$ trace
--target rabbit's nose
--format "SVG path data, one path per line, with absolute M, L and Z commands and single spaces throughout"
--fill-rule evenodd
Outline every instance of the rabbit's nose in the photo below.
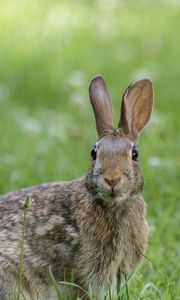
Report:
M 114 179 L 104 178 L 105 182 L 107 183 L 113 188 L 117 185 L 121 178 L 120 177 L 116 179 Z

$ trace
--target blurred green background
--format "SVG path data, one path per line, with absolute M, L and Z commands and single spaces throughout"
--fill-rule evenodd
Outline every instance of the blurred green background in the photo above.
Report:
M 61 1 L 53 0 L 0 0 L 0 150 L 0 192 L 5 193 L 12 190 L 45 182 L 75 178 L 83 174 L 89 168 L 91 147 L 96 141 L 95 123 L 88 96 L 88 84 L 93 75 L 102 74 L 107 82 L 113 101 L 116 125 L 118 121 L 121 96 L 131 81 L 147 77 L 151 78 L 154 84 L 155 104 L 153 116 L 150 123 L 146 128 L 139 141 L 141 167 L 145 178 L 144 196 L 148 205 L 148 219 L 151 226 L 151 234 L 148 252 L 143 266 L 130 287 L 130 299 L 180 299 L 180 201 L 179 197 L 180 167 L 179 153 L 180 149 L 180 8 L 180 0 L 142 0 L 138 1 L 128 0 Z

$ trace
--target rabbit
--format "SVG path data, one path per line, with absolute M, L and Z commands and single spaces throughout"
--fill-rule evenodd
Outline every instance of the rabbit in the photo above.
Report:
M 0 197 L 0 300 L 15 299 L 19 276 L 24 208 L 23 200 L 28 196 L 31 201 L 27 210 L 26 223 L 26 231 L 24 243 L 24 254 L 22 294 L 26 300 L 44 299 L 57 300 L 50 275 L 49 266 L 62 292 L 66 289 L 68 295 L 70 289 L 62 281 L 71 282 L 72 274 L 75 287 L 73 291 L 73 299 L 80 297 L 88 299 L 86 291 L 90 290 L 95 299 L 103 299 L 109 289 L 113 294 L 117 293 L 120 283 L 130 277 L 142 262 L 146 250 L 149 237 L 149 229 L 146 217 L 146 205 L 141 195 L 143 187 L 143 180 L 138 163 L 138 156 L 137 143 L 140 132 L 149 121 L 153 106 L 153 98 L 152 83 L 148 78 L 134 82 L 127 88 L 122 99 L 120 120 L 117 128 L 113 128 L 113 117 L 111 101 L 103 76 L 97 76 L 89 83 L 89 94 L 95 117 L 98 138 L 91 152 L 92 161 L 89 170 L 85 176 L 68 182 L 57 182 L 44 184 L 9 193 Z

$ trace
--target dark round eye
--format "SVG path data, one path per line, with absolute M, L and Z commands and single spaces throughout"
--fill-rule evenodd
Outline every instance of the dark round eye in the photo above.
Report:
M 92 160 L 96 160 L 96 153 L 97 153 L 96 149 L 96 145 L 95 144 L 91 152 L 91 154 Z
M 138 157 L 138 150 L 135 145 L 134 147 L 133 145 L 132 154 L 132 159 L 135 161 L 137 161 Z

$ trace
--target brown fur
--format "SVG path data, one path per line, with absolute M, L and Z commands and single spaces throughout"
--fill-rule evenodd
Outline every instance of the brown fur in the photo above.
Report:
M 146 221 L 146 206 L 140 194 L 143 186 L 143 180 L 137 162 L 132 160 L 132 151 L 134 140 L 129 138 L 130 134 L 122 128 L 116 129 L 106 127 L 110 120 L 111 110 L 108 114 L 108 122 L 106 122 L 104 112 L 101 118 L 101 125 L 97 125 L 100 138 L 96 145 L 97 156 L 88 173 L 84 177 L 68 182 L 61 182 L 45 184 L 11 193 L 0 197 L 0 296 L 0 300 L 16 299 L 12 296 L 17 287 L 18 280 L 23 220 L 23 200 L 27 195 L 32 199 L 27 214 L 27 229 L 25 243 L 24 272 L 23 279 L 23 293 L 28 300 L 43 299 L 56 299 L 49 273 L 49 266 L 58 282 L 66 280 L 70 282 L 73 271 L 74 277 L 74 283 L 87 290 L 91 286 L 94 296 L 98 299 L 102 298 L 109 288 L 115 293 L 119 280 L 131 275 L 141 262 L 147 246 L 148 236 L 148 225 Z M 96 93 L 94 99 L 93 86 L 91 86 L 91 99 L 95 108 L 98 100 Z M 74 299 L 85 294 L 82 290 L 77 288 L 74 292 Z M 100 113 L 101 103 L 100 98 L 99 109 L 95 109 L 96 119 Z M 98 76 L 98 88 L 101 95 L 101 84 Z M 59 283 L 62 290 L 66 287 Z M 101 80 L 104 94 L 104 82 Z M 116 185 L 111 186 L 113 179 Z M 144 120 L 140 127 L 145 126 Z M 108 95 L 104 101 L 109 101 Z M 94 78 L 93 85 L 97 81 Z M 110 109 L 106 105 L 106 110 Z

